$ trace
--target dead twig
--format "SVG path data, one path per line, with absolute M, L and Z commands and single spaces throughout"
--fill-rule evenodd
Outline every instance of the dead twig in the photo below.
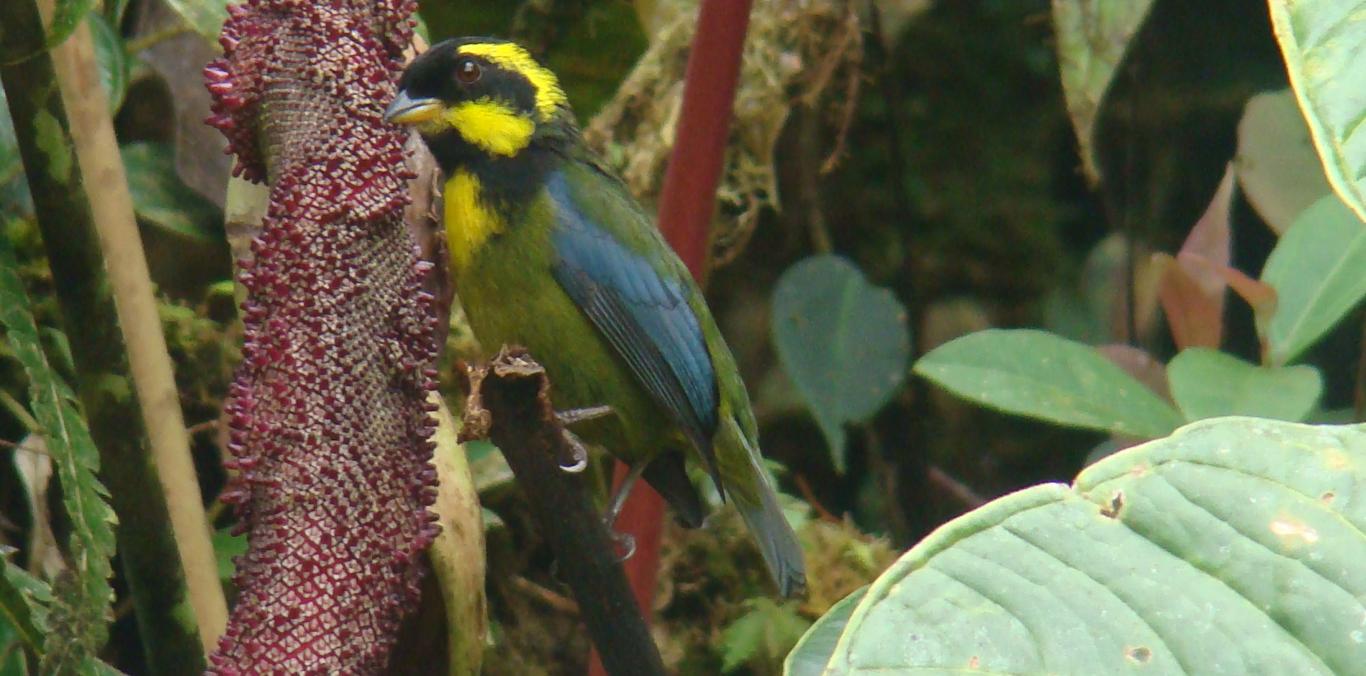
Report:
M 554 609 L 568 615 L 578 615 L 580 611 L 578 604 L 571 599 L 556 593 L 520 575 L 514 575 L 510 581 L 514 587 Z
M 988 500 L 969 487 L 936 466 L 930 465 L 927 471 L 927 477 L 930 483 L 943 490 L 970 510 L 975 509 L 987 503 Z
M 831 512 L 822 504 L 814 493 L 807 478 L 800 474 L 794 475 L 794 481 L 804 500 L 814 509 L 821 520 L 831 523 L 837 524 L 842 523 L 842 520 Z

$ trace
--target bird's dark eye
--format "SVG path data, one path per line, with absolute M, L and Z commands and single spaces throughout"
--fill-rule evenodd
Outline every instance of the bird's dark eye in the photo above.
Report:
M 470 58 L 462 58 L 455 64 L 455 77 L 460 84 L 469 85 L 478 81 L 482 74 L 482 69 L 476 61 Z

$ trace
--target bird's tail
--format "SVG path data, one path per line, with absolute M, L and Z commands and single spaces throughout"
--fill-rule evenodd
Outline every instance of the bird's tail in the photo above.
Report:
M 803 553 L 796 536 L 783 513 L 766 469 L 761 466 L 761 456 L 742 432 L 732 416 L 724 416 L 718 441 L 718 457 L 721 475 L 725 478 L 727 495 L 734 504 L 748 527 L 782 596 L 789 597 L 801 594 L 806 588 Z

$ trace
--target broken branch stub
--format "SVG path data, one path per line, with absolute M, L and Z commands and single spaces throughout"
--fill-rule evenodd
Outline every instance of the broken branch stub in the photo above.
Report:
M 610 674 L 664 674 L 661 658 L 635 602 L 601 516 L 594 507 L 583 476 L 564 471 L 557 459 L 569 457 L 574 453 L 550 401 L 550 384 L 544 371 L 523 348 L 504 348 L 489 364 L 464 368 L 468 395 L 460 440 L 488 438 L 501 450 L 524 492 L 535 520 L 558 561 L 562 577 L 571 588 L 590 635 Z

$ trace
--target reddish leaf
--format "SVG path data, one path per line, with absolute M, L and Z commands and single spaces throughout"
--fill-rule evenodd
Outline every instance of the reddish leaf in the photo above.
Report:
M 1194 346 L 1218 347 L 1221 341 L 1222 321 L 1222 294 L 1217 302 L 1204 293 L 1204 289 L 1193 273 L 1188 258 L 1185 262 L 1162 253 L 1154 254 L 1154 261 L 1164 267 L 1159 297 L 1177 348 L 1182 349 Z
M 1276 310 L 1277 304 L 1277 293 L 1273 287 L 1238 270 L 1229 267 L 1225 267 L 1220 270 L 1231 289 L 1249 304 L 1253 310 L 1256 329 L 1265 349 L 1265 338 L 1269 324 Z
M 1231 253 L 1229 216 L 1233 191 L 1233 171 L 1231 165 L 1226 171 L 1217 191 L 1205 213 L 1193 227 L 1176 258 L 1158 254 L 1165 266 L 1159 296 L 1176 344 L 1181 349 L 1196 346 L 1218 348 L 1221 342 L 1223 323 L 1222 319 L 1225 293 L 1228 283 L 1225 270 L 1230 270 Z
M 1232 165 L 1227 165 L 1225 173 L 1206 211 L 1193 227 L 1181 249 L 1180 254 L 1190 253 L 1199 255 L 1212 262 L 1227 266 L 1231 264 L 1231 248 L 1230 244 L 1231 232 L 1229 220 L 1234 186 L 1234 173 Z M 1207 285 L 1223 288 L 1223 284 L 1217 278 L 1206 280 Z

